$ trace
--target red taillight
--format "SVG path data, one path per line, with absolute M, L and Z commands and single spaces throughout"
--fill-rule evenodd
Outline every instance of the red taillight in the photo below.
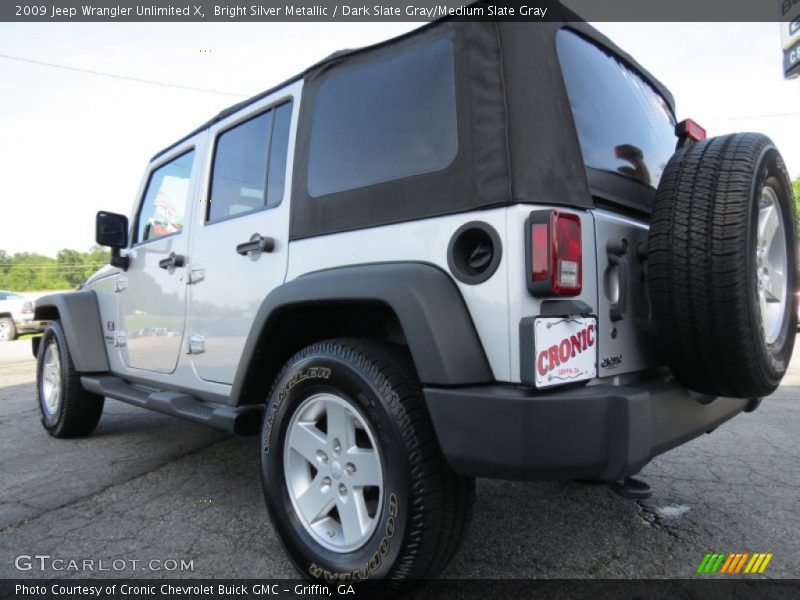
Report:
M 549 275 L 550 271 L 549 264 L 549 224 L 544 223 L 532 224 L 531 235 L 531 266 L 532 280 L 535 282 L 549 280 Z
M 554 210 L 533 212 L 528 220 L 529 234 L 529 274 L 528 287 L 532 294 L 539 296 L 571 296 L 580 294 L 582 287 L 582 264 L 581 223 L 578 215 Z
M 675 132 L 676 135 L 679 139 L 679 146 L 681 146 L 688 142 L 697 142 L 705 140 L 707 137 L 707 131 L 697 123 L 689 118 L 676 125 Z
M 553 247 L 555 251 L 552 262 L 554 271 L 553 292 L 558 295 L 572 295 L 580 293 L 582 285 L 581 276 L 581 260 L 582 256 L 581 239 L 581 226 L 579 217 L 574 214 L 560 213 L 554 210 L 551 215 L 552 228 L 554 232 Z

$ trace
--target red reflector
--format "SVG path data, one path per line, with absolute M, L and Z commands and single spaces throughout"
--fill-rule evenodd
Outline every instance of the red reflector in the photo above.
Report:
M 531 238 L 532 242 L 531 246 L 532 258 L 532 275 L 533 281 L 545 281 L 549 279 L 549 246 L 548 223 L 538 223 L 532 225 Z
M 551 226 L 553 233 L 552 248 L 553 252 L 552 263 L 552 277 L 551 288 L 553 293 L 557 295 L 574 295 L 580 293 L 582 285 L 581 261 L 582 257 L 581 236 L 581 226 L 579 217 L 574 214 L 552 211 L 551 216 Z
M 531 293 L 537 296 L 571 296 L 580 294 L 582 287 L 582 254 L 580 217 L 576 214 L 554 210 L 532 212 L 528 220 L 529 234 L 528 242 L 530 255 L 528 288 Z
M 676 134 L 681 140 L 702 141 L 707 138 L 707 131 L 697 123 L 689 118 L 676 125 Z

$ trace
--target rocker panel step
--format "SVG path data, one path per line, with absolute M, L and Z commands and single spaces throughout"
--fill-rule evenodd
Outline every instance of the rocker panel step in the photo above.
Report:
M 187 393 L 168 391 L 150 391 L 129 384 L 120 378 L 112 375 L 83 375 L 81 381 L 83 388 L 90 392 L 137 406 L 209 426 L 216 429 L 239 435 L 255 435 L 259 432 L 263 411 L 261 406 L 247 405 L 237 407 L 202 401 Z

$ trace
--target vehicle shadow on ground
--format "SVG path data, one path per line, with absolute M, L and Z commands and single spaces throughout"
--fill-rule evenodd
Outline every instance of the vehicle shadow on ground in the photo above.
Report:
M 9 484 L 0 496 L 5 511 L 11 502 L 37 498 L 35 517 L 21 522 L 0 538 L 0 552 L 7 557 L 22 546 L 56 554 L 142 558 L 154 554 L 195 560 L 193 573 L 136 575 L 152 577 L 292 577 L 296 575 L 269 522 L 260 484 L 259 437 L 235 438 L 181 420 L 110 401 L 95 435 L 79 440 L 55 440 L 41 430 L 32 384 L 0 388 L 0 448 L 5 458 L 0 473 Z M 604 485 L 563 482 L 525 483 L 478 479 L 474 517 L 461 548 L 442 576 L 459 578 L 692 577 L 704 551 L 713 546 L 739 546 L 758 537 L 759 548 L 766 544 L 790 558 L 793 547 L 782 534 L 769 533 L 776 515 L 737 516 L 737 506 L 753 514 L 748 497 L 757 464 L 744 463 L 739 455 L 763 438 L 763 427 L 777 435 L 773 420 L 786 418 L 774 408 L 775 416 L 741 424 L 741 432 L 724 429 L 654 461 L 644 469 L 643 477 L 655 486 L 654 499 L 638 502 L 617 497 Z M 792 505 L 798 493 L 785 486 L 776 488 L 769 510 L 773 512 Z M 679 517 L 665 518 L 661 511 L 664 506 L 678 504 Z M 12 576 L 8 561 L 0 556 L 0 576 Z M 722 478 L 715 475 L 714 470 L 727 470 Z M 763 450 L 760 456 L 773 461 Z
M 677 539 L 648 523 L 646 510 L 640 504 L 614 496 L 606 486 L 567 482 L 520 483 L 480 479 L 477 483 L 477 496 L 474 516 L 462 547 L 442 576 L 473 578 L 610 576 L 612 571 L 619 576 L 648 576 L 662 573 L 640 567 L 654 550 L 668 552 Z M 258 438 L 230 438 L 163 468 L 141 479 L 152 478 L 154 486 L 146 495 L 185 506 L 172 516 L 185 515 L 181 527 L 207 539 L 212 532 L 214 555 L 197 556 L 204 571 L 196 576 L 294 576 L 293 571 L 269 522 L 261 491 Z M 232 565 L 223 548 L 237 551 L 246 566 Z M 605 569 L 616 556 L 636 567 Z M 172 479 L 178 484 L 166 492 L 167 482 Z

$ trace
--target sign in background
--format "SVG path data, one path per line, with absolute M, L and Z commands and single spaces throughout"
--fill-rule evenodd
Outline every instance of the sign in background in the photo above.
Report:
M 800 76 L 800 0 L 781 0 L 780 4 L 781 14 L 781 35 L 783 51 L 783 61 L 784 73 L 787 78 Z

